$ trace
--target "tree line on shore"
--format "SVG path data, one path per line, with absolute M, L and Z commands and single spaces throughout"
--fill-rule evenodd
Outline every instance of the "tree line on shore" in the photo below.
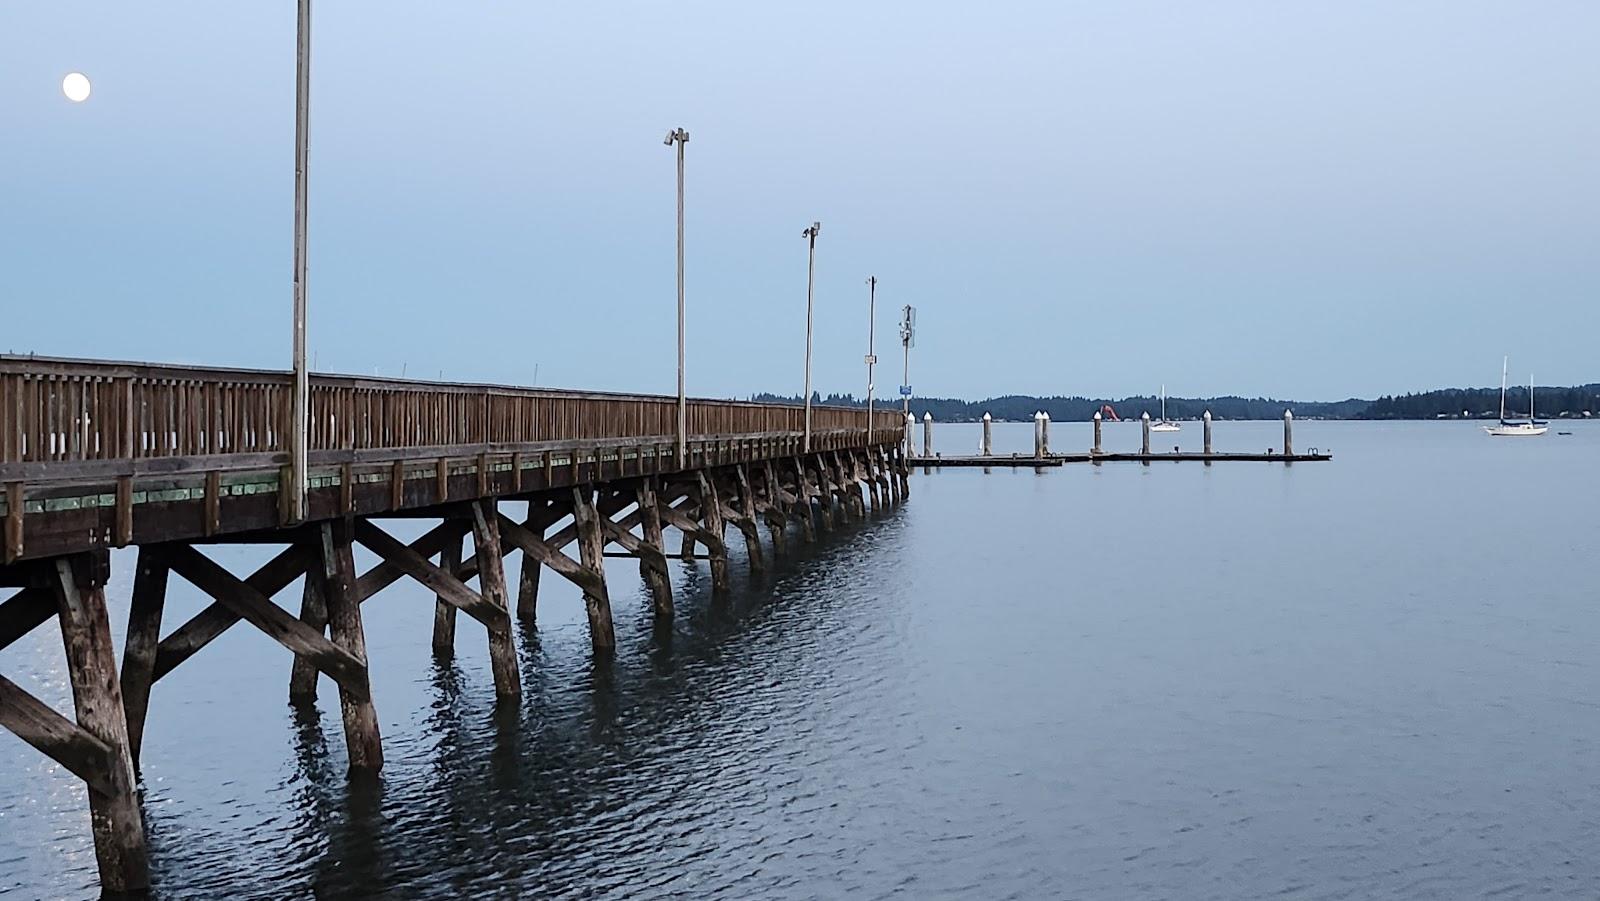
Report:
M 1197 419 L 1208 409 L 1215 420 L 1271 420 L 1281 418 L 1286 408 L 1302 419 L 1392 420 L 1458 418 L 1495 418 L 1499 413 L 1500 388 L 1451 388 L 1366 399 L 1352 398 L 1339 401 L 1300 401 L 1232 396 L 1204 398 L 1167 397 L 1166 406 L 1169 419 Z M 954 398 L 913 397 L 911 407 L 918 419 L 929 412 L 937 422 L 978 421 L 987 412 L 995 421 L 1031 421 L 1036 411 L 1045 411 L 1054 421 L 1083 421 L 1109 405 L 1122 419 L 1136 419 L 1147 411 L 1154 420 L 1160 413 L 1159 396 L 1137 395 L 1117 399 L 1076 396 L 1005 395 L 972 402 Z M 1583 418 L 1600 415 L 1600 382 L 1570 387 L 1539 387 L 1534 390 L 1539 418 Z M 813 394 L 813 404 L 864 408 L 864 400 L 849 394 Z M 1507 390 L 1507 416 L 1527 415 L 1528 388 Z M 749 398 L 756 402 L 800 404 L 802 397 L 760 393 Z M 874 398 L 875 409 L 901 408 L 901 397 Z

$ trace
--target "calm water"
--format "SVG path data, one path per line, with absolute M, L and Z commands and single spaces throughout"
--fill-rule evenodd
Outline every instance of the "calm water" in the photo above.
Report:
M 908 506 L 795 553 L 759 582 L 737 561 L 734 597 L 713 605 L 706 571 L 674 562 L 680 618 L 669 640 L 653 637 L 635 564 L 616 560 L 610 571 L 621 648 L 610 669 L 591 664 L 578 592 L 547 574 L 538 629 L 521 635 L 525 696 L 513 709 L 496 711 L 483 631 L 463 617 L 456 663 L 440 668 L 430 660 L 431 594 L 397 585 L 363 608 L 388 763 L 378 787 L 347 784 L 336 694 L 325 680 L 320 714 L 299 717 L 285 704 L 288 652 L 240 626 L 157 685 L 146 742 L 146 790 L 156 878 L 162 897 L 290 897 L 1085 898 L 1351 898 L 1600 897 L 1600 588 L 1600 424 L 1572 424 L 1573 436 L 1490 440 L 1469 424 L 1299 423 L 1296 444 L 1333 449 L 1333 464 L 1126 465 L 916 474 Z M 75 899 L 97 894 L 82 788 L 11 735 L 0 731 L 0 896 Z M 0 670 L 69 710 L 57 632 L 45 629 L 0 654 Z M 1277 424 L 1218 423 L 1218 448 L 1255 450 L 1282 444 Z M 935 445 L 950 454 L 975 451 L 978 427 L 939 425 Z M 199 594 L 176 580 L 167 629 L 202 606 Z M 1031 448 L 1031 425 L 996 426 L 997 451 Z M 1087 447 L 1086 424 L 1053 424 L 1056 450 Z M 125 617 L 129 557 L 116 558 L 115 616 Z M 1136 448 L 1138 426 L 1107 426 L 1107 447 Z M 1160 443 L 1199 446 L 1197 423 Z M 217 554 L 238 571 L 255 558 L 238 550 Z

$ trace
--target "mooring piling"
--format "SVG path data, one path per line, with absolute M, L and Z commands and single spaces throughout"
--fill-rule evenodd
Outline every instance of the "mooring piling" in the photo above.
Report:
M 1047 411 L 1041 411 L 1041 457 L 1047 457 L 1050 453 L 1049 429 L 1050 423 L 1050 417 Z
M 1095 412 L 1093 415 L 1093 443 L 1091 454 L 1098 455 L 1103 453 L 1102 446 L 1102 428 L 1103 422 L 1101 412 Z
M 1203 453 L 1210 455 L 1213 451 L 1212 428 L 1212 417 L 1208 409 L 1203 413 L 1202 420 L 1203 448 Z
M 933 419 L 930 412 L 925 412 L 923 422 L 923 454 L 924 458 L 933 456 L 932 447 L 932 425 Z
M 1034 418 L 1034 458 L 1037 459 L 1044 457 L 1043 416 L 1042 411 L 1036 411 Z
M 914 427 L 915 419 L 914 415 L 907 413 L 905 416 L 905 433 L 904 437 L 905 453 L 906 457 L 915 457 Z
M 1151 453 L 1150 446 L 1151 427 L 1150 418 L 1147 411 L 1141 415 L 1142 435 L 1142 448 L 1141 453 L 1147 455 Z
M 1283 449 L 1283 453 L 1285 457 L 1293 456 L 1292 428 L 1293 418 L 1292 411 L 1286 410 L 1284 415 L 1283 424 L 1284 430 Z
M 992 455 L 992 435 L 991 430 L 992 418 L 990 414 L 986 412 L 983 416 L 982 423 L 982 437 L 980 449 L 981 456 L 988 456 Z

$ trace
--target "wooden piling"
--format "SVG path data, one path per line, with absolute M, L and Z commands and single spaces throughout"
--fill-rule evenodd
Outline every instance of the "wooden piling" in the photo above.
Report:
M 609 595 L 605 582 L 603 564 L 605 540 L 593 502 L 593 489 L 587 485 L 572 488 L 575 524 L 577 524 L 581 566 L 591 575 L 590 584 L 583 590 L 590 627 L 592 648 L 597 658 L 608 659 L 614 655 L 615 639 Z
M 1151 434 L 1150 427 L 1150 418 L 1147 411 L 1141 415 L 1142 438 L 1141 453 L 1148 456 L 1151 452 L 1150 438 Z
M 905 419 L 905 432 L 903 446 L 904 444 L 903 452 L 908 455 L 915 453 L 914 433 L 915 421 L 915 417 L 911 414 L 907 413 Z
M 351 525 L 346 519 L 323 522 L 320 528 L 322 595 L 326 603 L 329 631 L 333 644 L 353 657 L 360 665 L 352 683 L 340 682 L 340 702 L 346 740 L 349 769 L 353 772 L 375 772 L 382 768 L 383 758 L 378 722 L 371 697 L 368 661 L 360 612 L 360 600 L 356 593 L 356 575 L 353 554 Z
M 1043 418 L 1043 412 L 1037 410 L 1033 418 L 1034 432 L 1034 459 L 1040 459 L 1044 457 Z
M 139 548 L 133 586 L 120 682 L 126 714 L 129 752 L 134 766 L 138 768 L 144 728 L 154 676 L 154 667 L 160 640 L 160 629 L 168 581 L 169 570 L 158 545 Z
M 755 498 L 745 465 L 741 464 L 734 467 L 734 475 L 738 489 L 740 509 L 740 518 L 736 524 L 745 542 L 750 565 L 753 571 L 764 569 L 764 560 L 759 538 L 759 530 Z
M 488 632 L 491 667 L 498 697 L 504 699 L 520 696 L 520 675 L 516 658 L 507 587 L 505 579 L 497 500 L 492 497 L 472 502 L 473 536 L 480 595 L 484 601 L 497 611 L 486 625 Z
M 932 424 L 933 420 L 930 412 L 925 412 L 923 422 L 923 457 L 929 457 L 933 456 L 932 445 Z
M 1048 457 L 1050 453 L 1050 440 L 1049 429 L 1051 420 L 1047 411 L 1041 411 L 1041 457 Z
M 324 579 L 318 566 L 311 566 L 305 575 L 302 585 L 302 596 L 299 620 L 320 636 L 325 634 L 328 624 L 328 613 L 324 595 Z M 298 704 L 315 702 L 318 692 L 318 682 L 320 673 L 315 662 L 307 655 L 297 653 L 292 664 L 288 694 L 291 703 Z
M 538 598 L 542 567 L 540 561 L 524 551 L 521 555 L 516 611 L 518 619 L 529 624 L 536 623 Z M 545 501 L 530 500 L 525 526 L 533 537 L 542 540 L 545 536 L 551 506 Z
M 431 647 L 436 658 L 447 659 L 453 655 L 456 626 L 456 607 L 441 594 L 436 594 Z M 459 576 L 462 560 L 463 537 L 455 537 L 447 542 L 439 555 L 439 568 L 449 575 Z
M 816 518 L 811 501 L 811 493 L 804 466 L 799 457 L 791 458 L 795 476 L 795 493 L 796 500 L 791 512 L 797 512 L 800 520 L 803 540 L 807 543 L 815 542 L 815 522 Z
M 1293 457 L 1293 452 L 1292 428 L 1293 420 L 1292 411 L 1286 410 L 1284 415 L 1283 422 L 1284 437 L 1283 442 L 1283 455 L 1286 457 Z
M 650 476 L 639 480 L 636 491 L 643 543 L 661 554 L 664 562 L 663 524 L 660 512 L 656 477 Z M 654 565 L 641 555 L 640 572 L 651 593 L 654 619 L 658 626 L 669 624 L 674 616 L 674 605 L 669 576 L 660 566 Z
M 88 790 L 93 838 L 102 889 L 112 894 L 143 891 L 149 883 L 146 837 L 138 799 L 122 695 L 116 667 L 104 592 L 104 576 L 86 556 L 58 559 L 52 578 L 79 728 L 97 743 L 104 776 Z
M 1209 410 L 1203 412 L 1202 421 L 1203 453 L 1209 455 L 1213 453 L 1212 417 Z
M 1097 455 L 1103 453 L 1102 446 L 1102 430 L 1103 420 L 1100 412 L 1093 413 L 1093 443 L 1091 453 Z
M 720 537 L 725 534 L 725 524 L 721 509 L 721 503 L 714 481 L 709 480 L 703 470 L 696 473 L 701 502 L 700 507 L 702 522 L 706 530 L 713 535 Z M 729 570 L 725 546 L 708 546 L 713 587 L 717 591 L 727 591 L 730 587 Z
M 982 419 L 982 435 L 980 447 L 980 455 L 985 456 L 992 456 L 992 434 L 991 430 L 992 418 L 990 413 L 985 412 Z

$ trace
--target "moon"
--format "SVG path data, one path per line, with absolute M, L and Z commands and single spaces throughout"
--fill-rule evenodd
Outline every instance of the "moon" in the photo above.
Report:
M 65 76 L 62 82 L 62 91 L 69 100 L 75 103 L 80 103 L 86 100 L 90 96 L 92 89 L 91 83 L 87 76 L 78 72 L 72 72 Z

